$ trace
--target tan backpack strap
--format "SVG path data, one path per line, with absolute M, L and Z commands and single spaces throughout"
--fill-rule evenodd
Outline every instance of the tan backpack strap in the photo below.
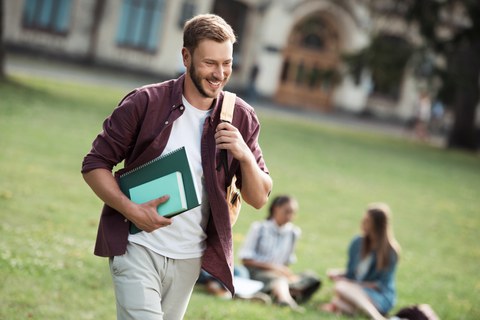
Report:
M 220 117 L 220 120 L 223 121 L 231 123 L 233 118 L 233 114 L 235 105 L 236 98 L 236 94 L 231 92 L 225 91 L 224 90 L 224 95 Z
M 241 195 L 240 191 L 236 186 L 236 176 L 234 175 L 231 179 L 228 185 L 228 177 L 225 178 L 226 186 L 226 199 L 228 207 L 229 214 L 231 226 L 233 226 L 237 220 L 240 212 L 241 204 Z M 236 98 L 236 94 L 224 90 L 224 95 L 223 99 L 221 112 L 220 116 L 220 120 L 224 122 L 232 122 Z M 227 154 L 226 150 L 222 150 L 222 160 L 220 165 L 223 164 L 226 176 L 228 176 L 228 168 Z

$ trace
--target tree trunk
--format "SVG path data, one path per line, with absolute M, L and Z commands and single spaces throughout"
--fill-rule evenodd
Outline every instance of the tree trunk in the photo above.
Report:
M 5 55 L 4 34 L 4 5 L 3 0 L 0 0 L 0 80 L 4 80 L 6 76 L 5 71 Z
M 477 130 L 475 121 L 476 117 L 476 108 L 479 102 L 479 86 L 480 62 L 478 58 L 480 45 L 478 40 L 468 45 L 465 43 L 458 48 L 451 65 L 455 82 L 454 117 L 454 123 L 448 139 L 448 147 L 457 148 L 475 151 L 478 147 L 478 141 Z

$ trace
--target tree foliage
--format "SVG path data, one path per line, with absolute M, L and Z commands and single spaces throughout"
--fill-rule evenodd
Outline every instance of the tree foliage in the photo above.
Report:
M 379 34 L 374 36 L 370 46 L 357 54 L 345 58 L 355 76 L 359 76 L 364 66 L 371 70 L 376 89 L 396 99 L 396 94 L 389 89 L 401 82 L 401 78 L 408 59 L 415 68 L 415 76 L 436 87 L 436 97 L 453 110 L 454 122 L 449 135 L 449 147 L 476 150 L 479 145 L 478 130 L 475 124 L 476 108 L 479 103 L 480 49 L 480 1 L 476 0 L 367 0 L 372 17 L 393 15 L 404 17 L 408 31 L 416 29 L 422 38 L 421 42 L 411 46 L 403 44 L 400 38 Z
M 387 96 L 393 99 L 397 99 L 400 93 L 398 84 L 402 81 L 405 67 L 412 53 L 412 47 L 403 39 L 395 36 L 387 35 L 378 35 L 373 38 L 369 47 L 362 50 L 355 54 L 344 56 L 344 61 L 346 61 L 356 82 L 359 84 L 362 72 L 365 68 L 371 71 L 374 87 L 374 93 L 377 94 Z
M 449 137 L 449 146 L 463 149 L 474 150 L 478 149 L 478 130 L 475 123 L 476 108 L 479 102 L 480 49 L 480 2 L 476 0 L 425 0 L 419 1 L 409 0 L 406 15 L 406 20 L 417 25 L 423 38 L 425 48 L 432 51 L 435 55 L 438 61 L 444 60 L 445 64 L 434 64 L 430 77 L 437 77 L 441 79 L 441 84 L 439 96 L 444 102 L 451 104 L 454 114 L 454 122 Z

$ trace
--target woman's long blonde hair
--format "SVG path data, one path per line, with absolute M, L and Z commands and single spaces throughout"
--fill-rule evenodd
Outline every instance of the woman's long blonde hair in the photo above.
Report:
M 392 227 L 391 226 L 391 211 L 389 206 L 384 203 L 372 203 L 367 206 L 367 213 L 372 223 L 373 230 L 371 230 L 371 234 L 367 234 L 365 235 L 362 247 L 361 256 L 364 257 L 371 251 L 375 251 L 377 255 L 377 269 L 380 270 L 387 268 L 392 261 L 390 262 L 392 250 L 396 258 L 398 258 L 400 253 L 400 246 L 394 236 Z M 375 239 L 376 243 L 373 243 L 372 235 Z

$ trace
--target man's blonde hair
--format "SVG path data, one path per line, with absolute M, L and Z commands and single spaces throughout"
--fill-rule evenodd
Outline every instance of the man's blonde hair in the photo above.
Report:
M 183 38 L 183 47 L 187 48 L 192 53 L 197 47 L 200 41 L 205 39 L 212 40 L 219 42 L 231 41 L 233 45 L 236 41 L 236 37 L 232 28 L 224 19 L 217 15 L 213 14 L 201 14 L 192 18 L 185 23 Z

